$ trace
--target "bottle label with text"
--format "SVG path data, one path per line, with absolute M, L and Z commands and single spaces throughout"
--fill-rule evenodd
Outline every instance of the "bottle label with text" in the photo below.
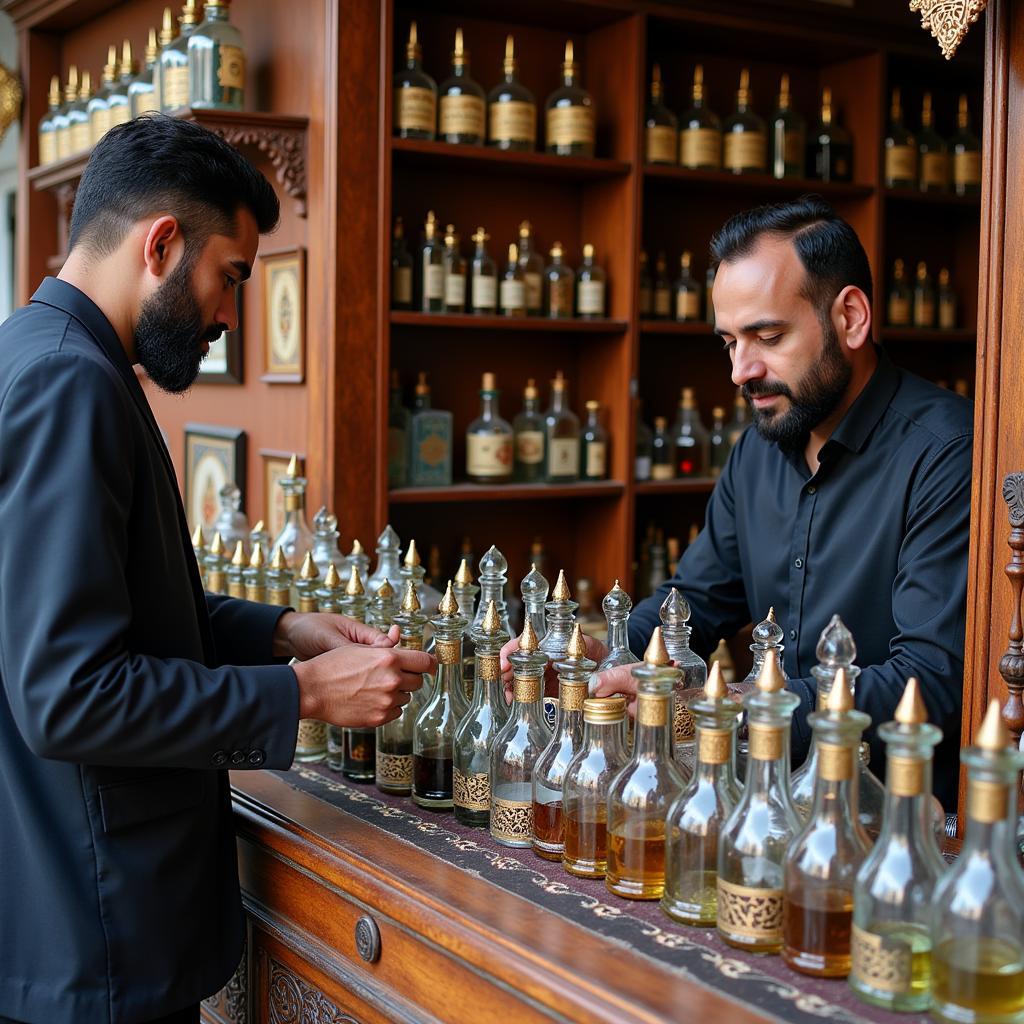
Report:
M 474 275 L 472 283 L 472 302 L 474 310 L 494 310 L 496 306 L 496 299 L 497 293 L 496 278 L 492 276 Z
M 489 109 L 489 139 L 493 142 L 520 142 L 534 144 L 536 137 L 536 111 L 533 103 L 512 100 L 504 102 L 492 103 Z
M 440 132 L 441 136 L 456 135 L 465 135 L 483 138 L 485 126 L 484 101 L 479 97 L 469 95 L 443 96 L 440 102 Z
M 766 165 L 766 138 L 763 132 L 745 132 L 730 132 L 726 134 L 724 146 L 724 167 L 729 170 L 764 170 Z
M 511 434 L 479 434 L 473 433 L 467 435 L 467 471 L 469 475 L 480 477 L 506 477 L 511 474 L 513 446 Z
M 579 472 L 579 441 L 574 438 L 553 438 L 549 440 L 548 450 L 547 471 L 549 476 L 558 477 L 577 476 Z
M 721 136 L 719 130 L 712 128 L 693 128 L 682 131 L 680 137 L 680 162 L 684 167 L 695 168 L 718 168 L 721 164 Z
M 398 101 L 396 119 L 396 129 L 401 130 L 434 133 L 436 124 L 436 97 L 432 90 L 421 87 L 407 87 L 398 90 Z
M 548 109 L 546 116 L 546 142 L 557 146 L 584 145 L 593 145 L 595 137 L 594 115 L 592 106 L 567 106 Z
M 677 131 L 670 126 L 657 125 L 646 128 L 646 159 L 648 163 L 655 163 L 672 164 L 676 161 L 677 145 Z
M 578 284 L 577 308 L 580 315 L 590 315 L 603 316 L 605 311 L 605 287 L 603 281 L 581 281 Z

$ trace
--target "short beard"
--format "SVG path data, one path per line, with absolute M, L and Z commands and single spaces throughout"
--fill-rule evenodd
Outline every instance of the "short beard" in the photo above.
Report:
M 801 451 L 805 446 L 811 430 L 820 424 L 836 409 L 846 392 L 852 376 L 852 367 L 844 357 L 834 325 L 827 318 L 822 320 L 823 342 L 822 354 L 818 362 L 807 371 L 796 387 L 795 392 L 782 382 L 769 383 L 754 381 L 743 386 L 743 395 L 748 401 L 755 396 L 783 395 L 789 399 L 790 407 L 784 414 L 752 407 L 753 422 L 759 434 L 767 441 L 776 443 L 783 451 Z

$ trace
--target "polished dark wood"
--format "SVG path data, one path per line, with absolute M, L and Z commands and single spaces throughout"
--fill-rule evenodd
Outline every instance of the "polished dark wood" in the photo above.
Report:
M 961 344 L 974 345 L 978 332 L 972 327 L 949 329 L 911 328 L 890 327 L 886 326 L 879 329 L 879 340 L 883 342 L 901 342 L 949 344 Z
M 745 194 L 755 197 L 769 192 L 779 199 L 797 196 L 812 192 L 830 200 L 856 198 L 867 198 L 874 195 L 874 185 L 853 183 L 823 182 L 818 180 L 802 178 L 777 179 L 767 174 L 745 174 L 741 176 L 727 171 L 702 170 L 666 165 L 649 165 L 644 167 L 644 177 L 653 182 L 675 183 L 694 192 L 725 192 L 731 195 Z
M 1011 552 L 1011 561 L 1003 569 L 1010 584 L 1012 596 L 1012 614 L 1008 632 L 1009 644 L 999 663 L 999 671 L 1009 692 L 1002 713 L 1016 745 L 1019 744 L 1024 727 L 1024 629 L 1022 603 L 1024 599 L 1024 471 L 1007 475 L 1004 481 L 1002 492 L 1008 507 L 1010 531 L 1007 542 Z
M 653 480 L 638 482 L 634 485 L 636 493 L 641 495 L 696 494 L 710 494 L 714 487 L 716 481 L 711 478 L 689 478 L 658 481 Z
M 393 310 L 390 314 L 391 325 L 435 328 L 480 329 L 508 331 L 599 334 L 624 332 L 628 326 L 628 321 L 609 319 L 561 318 L 489 315 L 425 313 L 413 311 Z
M 436 503 L 474 501 L 513 501 L 575 499 L 602 497 L 618 497 L 625 491 L 625 485 L 622 481 L 607 480 L 603 481 L 584 481 L 562 485 L 542 483 L 532 484 L 514 483 L 490 486 L 471 483 L 456 483 L 449 487 L 435 488 L 408 488 L 394 489 L 389 492 L 389 501 L 394 504 Z

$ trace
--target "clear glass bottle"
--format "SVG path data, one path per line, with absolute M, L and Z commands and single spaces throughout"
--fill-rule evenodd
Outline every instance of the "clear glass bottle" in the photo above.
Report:
M 312 552 L 307 550 L 301 564 L 294 586 L 293 597 L 297 597 L 297 607 L 300 612 L 315 612 L 319 610 L 316 593 L 320 582 L 319 568 L 312 556 Z
M 169 43 L 162 48 L 159 59 L 159 69 L 161 88 L 161 110 L 166 113 L 190 106 L 190 89 L 188 40 L 195 30 L 199 21 L 195 0 L 185 0 L 179 19 L 179 34 Z
M 802 177 L 804 173 L 804 158 L 806 142 L 806 127 L 803 119 L 791 106 L 789 75 L 784 73 L 781 77 L 777 104 L 770 123 L 770 154 L 771 174 L 777 179 Z
M 169 6 L 164 8 L 161 27 L 157 39 L 158 44 L 156 57 L 153 70 L 153 95 L 151 99 L 152 109 L 157 112 L 163 112 L 162 71 L 160 58 L 163 50 L 173 42 L 176 34 L 175 21 L 172 10 Z
M 415 539 L 411 539 L 408 546 L 400 571 L 400 576 L 403 583 L 410 581 L 414 583 L 421 607 L 425 614 L 429 616 L 436 613 L 442 597 L 441 593 L 425 581 L 426 571 L 422 564 L 422 560 L 417 547 Z
M 409 412 L 404 405 L 402 390 L 398 371 L 393 369 L 390 374 L 388 417 L 388 489 L 400 488 L 408 484 Z
M 848 182 L 852 180 L 853 170 L 853 148 L 851 136 L 834 118 L 831 88 L 825 87 L 822 92 L 822 99 L 819 122 L 808 143 L 808 155 L 807 164 L 808 176 L 826 182 Z
M 393 229 L 391 260 L 391 295 L 392 307 L 398 309 L 411 309 L 413 305 L 413 261 L 405 241 L 403 220 L 401 216 L 396 216 Z
M 708 475 L 709 437 L 708 432 L 701 422 L 693 388 L 684 387 L 681 392 L 675 429 L 676 475 L 683 477 L 699 477 Z
M 532 227 L 529 221 L 523 220 L 519 227 L 518 263 L 522 272 L 525 289 L 525 306 L 527 315 L 538 316 L 543 313 L 544 285 L 544 277 L 545 269 L 543 256 L 536 250 L 532 233 Z
M 398 535 L 391 525 L 387 524 L 385 528 L 379 536 L 376 545 L 377 563 L 373 572 L 365 583 L 370 593 L 376 595 L 379 589 L 385 581 L 389 581 L 393 586 L 400 578 L 401 541 Z
M 481 590 L 475 585 L 468 559 L 463 558 L 454 579 L 453 591 L 459 604 L 459 612 L 467 621 L 463 631 L 463 660 L 464 710 L 468 707 L 473 695 L 475 676 L 475 644 L 472 634 L 472 624 L 475 620 L 476 608 L 476 596 Z
M 545 426 L 544 417 L 539 408 L 539 393 L 534 378 L 529 378 L 523 392 L 523 407 L 513 421 L 514 451 L 514 476 L 518 482 L 538 482 L 544 479 L 545 464 L 544 460 Z
M 537 759 L 552 736 L 543 715 L 543 675 L 548 659 L 540 650 L 531 626 L 527 623 L 520 638 L 518 650 L 509 655 L 514 675 L 514 691 L 513 702 L 509 715 L 494 739 L 490 760 L 490 834 L 496 841 L 507 846 L 526 848 L 532 846 L 533 824 L 532 777 Z
M 306 520 L 305 509 L 305 499 L 307 479 L 299 473 L 298 456 L 293 454 L 285 474 L 279 482 L 284 494 L 285 519 L 282 529 L 274 540 L 273 547 L 281 547 L 291 564 L 298 564 L 307 551 L 312 551 L 314 544 L 314 536 Z
M 767 169 L 767 132 L 765 122 L 750 109 L 751 95 L 749 80 L 749 69 L 743 67 L 741 71 L 735 111 L 723 126 L 724 151 L 723 164 L 724 169 L 737 174 L 752 173 L 764 173 Z
M 696 722 L 697 750 L 692 778 L 680 796 L 669 808 L 666 819 L 665 888 L 660 907 L 675 920 L 695 926 L 714 927 L 717 920 L 717 888 L 718 838 L 722 827 L 740 800 L 741 792 L 735 774 L 735 742 L 737 723 L 742 707 L 729 696 L 720 668 L 715 665 L 701 694 L 689 701 L 688 710 Z
M 397 71 L 393 80 L 393 130 L 395 135 L 401 138 L 431 140 L 435 139 L 437 98 L 437 85 L 433 78 L 422 70 L 422 49 L 418 39 L 416 21 L 411 21 L 406 49 L 406 65 Z
M 157 30 L 150 27 L 144 55 L 144 64 L 142 69 L 129 86 L 128 90 L 130 111 L 130 115 L 133 119 L 141 114 L 158 110 L 157 95 L 154 82 L 158 53 Z
M 608 435 L 600 420 L 600 403 L 595 400 L 588 400 L 585 404 L 587 419 L 582 429 L 580 462 L 581 468 L 581 480 L 604 480 L 608 474 Z
M 328 726 L 328 766 L 332 767 L 332 757 L 336 756 L 334 750 L 340 732 L 340 770 L 345 777 L 353 781 L 372 782 L 375 777 L 376 749 L 376 729 L 372 727 L 356 727 L 340 729 L 334 726 Z M 349 571 L 349 579 L 337 602 L 337 610 L 357 622 L 366 623 L 368 600 L 359 567 L 353 564 Z M 325 578 L 324 587 L 335 591 L 334 581 Z M 327 572 L 335 569 L 334 578 L 338 578 L 334 562 L 329 562 Z M 328 610 L 320 606 L 321 611 Z
M 450 223 L 446 228 L 443 257 L 444 281 L 444 309 L 446 313 L 464 313 L 466 306 L 466 275 L 467 263 L 460 251 L 460 237 Z
M 782 865 L 789 845 L 802 825 L 789 793 L 790 733 L 792 714 L 801 702 L 798 696 L 786 690 L 775 649 L 767 649 L 755 689 L 743 698 L 749 725 L 749 758 L 743 795 L 719 833 L 717 928 L 720 935 L 728 944 L 751 953 L 776 953 L 782 944 L 784 874 Z
M 563 156 L 578 156 L 593 157 L 595 152 L 596 116 L 592 96 L 578 84 L 579 70 L 574 58 L 573 42 L 568 40 L 565 47 L 565 57 L 562 67 L 563 85 L 550 94 L 546 101 L 545 134 L 545 148 L 547 152 Z
M 555 378 L 551 383 L 551 404 L 545 415 L 545 477 L 549 483 L 563 483 L 574 482 L 579 479 L 580 435 L 579 420 L 568 406 L 567 391 L 567 382 L 561 371 L 557 371 Z
M 586 643 L 579 623 L 574 626 L 565 657 L 555 663 L 559 682 L 559 704 L 554 732 L 548 744 L 537 758 L 532 779 L 533 821 L 532 847 L 535 854 L 545 859 L 561 861 L 564 850 L 563 783 L 566 770 L 581 746 L 583 735 L 583 706 L 587 696 L 590 677 L 598 663 L 586 657 Z
M 503 68 L 504 76 L 502 81 L 491 90 L 488 97 L 488 144 L 499 149 L 521 151 L 534 151 L 536 144 L 537 111 L 533 94 L 523 86 L 518 77 L 518 62 L 514 56 L 514 37 L 510 33 L 506 38 Z
M 750 408 L 742 392 L 742 388 L 737 388 L 734 400 L 733 415 L 727 427 L 728 444 L 730 451 L 734 447 L 745 430 L 751 424 Z
M 525 621 L 529 622 L 539 643 L 547 634 L 546 604 L 550 589 L 548 581 L 533 562 L 530 572 L 521 580 L 520 591 L 523 603 Z
M 680 258 L 680 274 L 674 284 L 673 290 L 674 296 L 674 315 L 676 320 L 682 322 L 700 320 L 701 312 L 701 294 L 703 289 L 690 272 L 692 256 L 690 252 L 684 251 Z
M 616 666 L 635 664 L 641 660 L 629 649 L 628 634 L 628 622 L 633 606 L 632 598 L 621 587 L 619 581 L 615 580 L 613 587 L 603 598 L 602 607 L 607 625 L 607 653 L 596 668 L 599 673 Z
M 708 675 L 708 665 L 689 647 L 692 628 L 688 624 L 691 614 L 690 606 L 677 588 L 673 587 L 659 609 L 663 640 L 673 662 L 680 671 L 673 697 L 673 756 L 688 779 L 692 773 L 696 762 L 696 722 L 688 707 L 688 702 L 703 693 Z M 667 565 L 665 571 L 671 571 L 675 566 Z
M 658 319 L 668 319 L 672 316 L 673 293 L 672 285 L 668 276 L 666 259 L 664 252 L 658 251 L 655 263 L 655 272 L 653 282 L 653 318 Z
M 913 135 L 906 127 L 904 123 L 900 88 L 893 88 L 892 93 L 889 124 L 884 144 L 885 159 L 884 168 L 885 185 L 890 188 L 915 188 L 918 182 L 917 159 L 917 144 Z
M 941 741 L 942 731 L 927 723 L 927 714 L 916 679 L 910 678 L 892 722 L 881 725 L 878 731 L 887 748 L 887 787 L 882 833 L 857 875 L 854 891 L 850 986 L 863 1001 L 896 1012 L 924 1012 L 930 1005 L 931 944 L 930 937 L 931 896 L 946 867 L 934 838 L 930 803 L 933 748 Z
M 694 70 L 691 107 L 680 118 L 680 146 L 679 163 L 684 167 L 692 169 L 717 170 L 722 167 L 722 131 L 720 119 L 706 105 L 706 94 L 704 84 L 703 65 L 697 64 Z
M 245 599 L 251 601 L 259 603 L 266 603 L 266 559 L 262 543 L 257 541 L 253 546 L 249 559 L 248 566 L 243 573 L 245 589 Z
M 130 119 L 130 113 L 128 89 L 138 69 L 138 64 L 132 55 L 132 49 L 130 41 L 125 39 L 122 44 L 122 57 L 118 67 L 118 78 L 111 84 L 107 99 L 107 128 L 126 122 Z
M 91 148 L 91 125 L 88 110 L 88 105 L 93 95 L 91 80 L 91 73 L 87 70 L 83 70 L 81 74 L 81 84 L 74 102 L 69 107 L 67 111 L 67 117 L 70 149 L 72 153 L 81 153 Z
M 494 315 L 497 307 L 497 266 L 486 251 L 486 243 L 490 237 L 481 225 L 471 238 L 476 246 L 472 264 L 471 299 L 471 311 L 478 315 Z
M 500 620 L 502 629 L 511 636 L 512 632 L 509 621 L 508 612 L 504 594 L 507 581 L 508 564 L 503 553 L 492 544 L 478 564 L 478 581 L 480 585 L 480 598 L 473 624 L 474 629 L 481 626 L 490 602 L 494 601 Z
M 468 425 L 466 434 L 467 456 L 466 475 L 470 481 L 483 484 L 511 482 L 513 469 L 513 427 L 500 416 L 498 404 L 500 393 L 496 386 L 495 373 L 485 372 L 482 377 L 480 396 L 480 415 Z
M 294 575 L 290 568 L 288 561 L 281 548 L 277 547 L 274 551 L 266 573 L 267 603 L 281 607 L 288 607 L 290 603 L 290 596 Z
M 945 330 L 951 330 L 957 328 L 957 303 L 956 294 L 951 285 L 949 268 L 941 268 L 938 277 L 937 304 L 938 310 L 938 328 Z
M 933 892 L 931 922 L 932 956 L 932 1013 L 940 1020 L 969 1024 L 1017 1024 L 1024 1019 L 1024 874 L 1015 858 L 1014 834 L 1017 820 L 1017 798 L 1024 755 L 1013 748 L 1001 717 L 999 700 L 992 700 L 973 746 L 966 747 L 960 754 L 968 773 L 965 834 L 960 854 Z
M 227 574 L 228 560 L 226 556 L 226 549 L 219 531 L 215 531 L 213 539 L 208 550 L 203 558 L 203 565 L 204 587 L 207 592 L 214 594 L 227 594 Z
M 551 594 L 551 600 L 546 603 L 546 631 L 540 642 L 540 649 L 552 664 L 566 656 L 573 629 L 573 618 L 579 604 L 573 601 L 564 570 L 560 570 L 555 586 Z
M 710 455 L 709 464 L 711 478 L 718 478 L 725 467 L 731 448 L 725 424 L 725 409 L 719 405 L 712 409 L 713 423 L 709 439 Z
M 676 452 L 674 442 L 668 430 L 666 417 L 654 417 L 655 428 L 652 440 L 652 455 L 651 476 L 652 480 L 669 480 L 675 477 Z
M 346 584 L 341 577 L 334 563 L 327 566 L 323 579 L 314 592 L 319 612 L 341 613 L 346 600 Z M 326 762 L 329 769 L 336 772 L 342 772 L 346 755 L 353 752 L 351 747 L 346 749 L 345 733 L 350 731 L 342 727 L 329 724 L 327 728 L 327 749 Z M 375 770 L 375 747 L 376 729 L 371 729 L 367 731 L 373 734 L 374 750 L 370 762 L 368 779 L 372 781 Z M 377 625 L 372 621 L 371 612 L 371 624 Z
M 650 319 L 653 315 L 653 282 L 650 271 L 646 250 L 641 250 L 639 256 L 638 285 L 638 312 L 641 319 Z
M 245 599 L 245 594 L 244 574 L 247 563 L 246 545 L 242 539 L 236 543 L 227 571 L 227 592 L 230 597 Z
M 654 63 L 652 70 L 650 93 L 650 99 L 647 106 L 645 125 L 645 158 L 647 164 L 666 164 L 671 165 L 677 163 L 678 143 L 678 119 L 664 103 L 660 64 Z
M 912 322 L 913 306 L 913 292 L 906 280 L 905 265 L 903 259 L 895 259 L 893 267 L 893 273 L 887 301 L 887 321 L 889 326 L 904 327 L 910 326 Z
M 54 75 L 51 79 L 48 95 L 48 109 L 39 123 L 38 130 L 38 167 L 55 162 L 58 158 L 57 135 L 58 124 L 56 120 L 62 104 L 59 76 Z
M 368 623 L 383 633 L 387 633 L 394 621 L 394 617 L 397 611 L 395 590 L 389 580 L 385 579 L 374 593 L 368 613 Z M 328 578 L 330 573 L 328 568 Z
M 917 136 L 917 145 L 919 161 L 919 190 L 925 192 L 945 192 L 949 190 L 949 152 L 945 141 L 934 128 L 934 119 L 931 93 L 925 91 L 922 102 L 921 127 Z
M 561 243 L 556 240 L 550 251 L 550 263 L 545 271 L 545 280 L 547 300 L 547 315 L 552 318 L 571 318 L 574 314 L 575 272 L 563 262 L 563 249 Z
M 409 453 L 409 482 L 411 486 L 440 487 L 450 486 L 452 481 L 452 461 L 453 417 L 450 411 L 434 409 L 431 402 L 431 391 L 426 379 L 426 373 L 420 371 L 414 393 L 414 402 L 409 429 L 410 446 Z
M 204 20 L 190 36 L 188 42 L 190 103 L 192 107 L 203 109 L 240 110 L 244 109 L 246 59 L 241 32 L 229 20 L 229 0 L 204 0 Z
M 422 312 L 443 312 L 445 296 L 444 263 L 444 249 L 437 235 L 437 219 L 433 210 L 429 210 L 424 225 L 423 241 L 419 253 L 420 275 L 420 308 Z
M 505 316 L 521 317 L 526 315 L 526 288 L 522 269 L 519 263 L 518 246 L 514 243 L 510 243 L 508 251 L 508 262 L 503 273 L 499 289 L 499 309 L 501 314 Z
M 104 65 L 100 85 L 87 105 L 90 122 L 91 143 L 94 147 L 106 133 L 110 126 L 110 113 L 108 100 L 112 90 L 116 86 L 119 73 L 116 46 L 112 45 L 108 47 L 107 63 Z M 57 142 L 60 157 L 70 155 L 70 138 L 67 114 L 72 101 L 67 101 L 63 110 L 63 115 L 58 114 L 58 119 L 63 118 L 64 131 L 62 136 L 59 127 Z
M 665 863 L 666 813 L 685 786 L 685 781 L 671 757 L 671 696 L 679 671 L 672 667 L 661 634 L 661 627 L 656 627 L 642 663 L 631 671 L 637 685 L 636 729 L 632 757 L 609 787 L 607 818 L 608 848 L 605 882 L 610 892 L 629 899 L 650 900 L 660 899 L 664 893 Z
M 588 243 L 583 246 L 583 262 L 576 274 L 577 301 L 576 306 L 577 315 L 583 319 L 598 319 L 606 316 L 606 296 L 607 284 L 605 271 L 594 260 L 594 246 Z
M 925 262 L 921 261 L 917 265 L 915 283 L 913 293 L 913 326 L 919 328 L 934 328 L 936 320 L 935 290 Z
M 642 482 L 651 479 L 652 473 L 653 449 L 653 432 L 642 419 L 642 403 L 638 401 L 636 410 L 635 427 L 634 476 L 635 482 Z
M 220 489 L 218 497 L 220 505 L 219 512 L 213 528 L 220 533 L 223 543 L 228 550 L 233 550 L 239 540 L 243 541 L 247 538 L 249 530 L 246 516 L 240 509 L 242 496 L 239 488 L 233 483 L 229 483 Z
M 981 188 L 982 157 L 980 140 L 972 133 L 967 94 L 960 94 L 958 104 L 957 131 L 950 141 L 949 146 L 952 157 L 952 175 L 953 191 L 958 195 L 980 194 Z
M 480 85 L 470 77 L 469 52 L 464 48 L 463 32 L 460 26 L 455 33 L 454 49 L 452 53 L 452 73 L 439 87 L 439 113 L 438 138 L 451 144 L 483 145 L 485 138 L 485 94 Z

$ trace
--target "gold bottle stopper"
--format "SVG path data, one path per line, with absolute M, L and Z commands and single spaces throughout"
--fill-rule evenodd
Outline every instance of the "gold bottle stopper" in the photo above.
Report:
M 571 659 L 580 660 L 586 658 L 587 653 L 586 641 L 581 626 L 577 621 L 574 626 L 567 649 L 567 657 Z
M 562 67 L 564 75 L 569 76 L 574 75 L 576 70 L 576 64 L 574 60 L 574 48 L 572 40 L 568 40 L 565 46 L 564 59 Z
M 264 532 L 265 528 L 265 523 L 263 519 L 257 521 L 252 530 L 250 534 L 258 534 Z
M 458 240 L 458 236 L 455 231 L 455 226 L 452 224 L 447 224 L 444 241 L 447 248 L 452 249 L 456 248 Z
M 108 48 L 108 54 L 107 61 L 103 69 L 103 81 L 108 84 L 112 83 L 118 75 L 117 48 L 113 43 Z
M 711 670 L 706 681 L 704 693 L 705 699 L 712 701 L 717 701 L 726 699 L 728 695 L 728 691 L 722 675 L 720 663 L 716 661 L 712 665 Z
M 490 235 L 485 230 L 484 226 L 478 226 L 476 230 L 471 237 L 472 241 L 479 247 L 483 247 L 484 243 L 490 239 Z
M 290 458 L 285 474 L 286 477 L 293 480 L 299 477 L 300 473 L 297 453 L 293 453 Z
M 552 601 L 561 602 L 566 602 L 571 600 L 571 593 L 566 580 L 564 570 L 560 569 L 556 584 L 552 592 L 551 597 Z
M 174 40 L 175 34 L 173 13 L 171 7 L 165 7 L 163 13 L 161 30 L 159 36 L 160 47 L 164 47 Z
M 516 69 L 516 62 L 514 54 L 514 37 L 510 34 L 506 36 L 505 53 L 503 68 L 505 74 L 510 75 L 514 73 Z
M 414 568 L 421 565 L 421 559 L 417 549 L 415 540 L 411 539 L 404 560 L 404 565 L 409 568 Z
M 121 72 L 122 76 L 126 76 L 137 73 L 138 69 L 138 65 L 133 56 L 132 45 L 130 39 L 124 39 L 122 43 L 122 51 Z
M 904 725 L 921 725 L 928 721 L 927 711 L 920 693 L 919 682 L 916 677 L 910 677 L 905 688 L 903 695 L 894 713 L 894 720 L 898 723 Z
M 349 597 L 356 597 L 363 596 L 365 592 L 364 588 L 357 565 L 352 565 L 349 580 L 347 584 L 345 593 Z
M 501 621 L 494 601 L 490 600 L 483 620 L 481 625 L 481 629 L 484 634 L 495 635 L 501 631 Z
M 427 373 L 421 370 L 418 374 L 417 382 L 415 386 L 415 394 L 421 396 L 430 394 L 430 388 L 427 382 Z
M 779 667 L 777 651 L 773 648 L 769 648 L 765 653 L 763 664 L 756 680 L 756 688 L 763 693 L 774 693 L 783 691 L 785 687 L 785 680 Z
M 780 83 L 778 104 L 779 108 L 784 110 L 789 108 L 790 102 L 790 79 L 788 73 L 783 73 L 780 79 Z
M 589 243 L 583 245 L 583 256 L 585 261 L 593 260 L 595 250 L 593 245 Z
M 562 370 L 557 370 L 554 378 L 551 382 L 551 386 L 554 390 L 561 391 L 565 390 L 567 383 Z
M 81 86 L 79 92 L 79 100 L 87 100 L 91 98 L 93 94 L 91 79 L 91 72 L 88 70 L 83 70 L 81 78 Z
M 363 555 L 364 550 L 362 545 L 358 538 L 354 538 L 350 556 Z
M 550 255 L 553 260 L 560 261 L 564 255 L 564 251 L 562 245 L 559 241 L 554 241 L 550 250 Z
M 518 231 L 520 239 L 527 239 L 531 237 L 532 231 L 532 226 L 529 220 L 525 220 L 520 223 Z
M 386 578 L 377 590 L 376 595 L 377 598 L 383 600 L 391 600 L 395 595 L 394 589 L 389 580 Z
M 336 590 L 341 584 L 341 580 L 335 565 L 332 561 L 328 566 L 324 579 L 324 588 L 330 590 Z
M 191 542 L 194 549 L 198 551 L 204 550 L 206 545 L 201 523 L 196 526 L 191 538 Z
M 258 540 L 254 546 L 249 561 L 249 567 L 253 569 L 262 569 L 265 565 L 265 557 L 262 542 Z
M 703 65 L 699 63 L 695 65 L 693 78 L 692 99 L 697 103 L 701 102 L 704 97 L 704 76 Z
M 401 604 L 401 611 L 408 614 L 418 612 L 421 606 L 416 590 L 416 585 L 414 580 L 408 579 L 405 584 L 403 598 Z
M 457 27 L 455 33 L 455 42 L 452 57 L 453 66 L 463 66 L 468 62 L 469 56 L 468 52 L 464 46 L 463 31 L 461 27 Z
M 425 236 L 428 240 L 436 237 L 437 221 L 436 216 L 433 210 L 429 210 L 427 214 L 424 226 L 424 232 Z
M 60 79 L 58 75 L 54 75 L 51 79 L 48 100 L 50 107 L 59 107 L 61 100 L 61 90 Z
M 821 117 L 822 123 L 827 125 L 832 123 L 832 92 L 830 87 L 824 87 L 822 93 L 822 102 Z
M 830 717 L 839 717 L 854 709 L 853 694 L 847 682 L 846 670 L 840 666 L 835 673 L 830 691 L 824 708 Z
M 989 705 L 981 726 L 975 737 L 975 744 L 980 750 L 993 753 L 998 753 L 1006 750 L 1010 743 L 1010 734 L 1002 718 L 1000 703 L 997 699 L 993 699 Z
M 655 667 L 664 667 L 670 665 L 670 659 L 663 639 L 661 625 L 655 628 L 643 658 L 645 664 Z
M 680 257 L 681 267 L 683 270 L 688 272 L 690 268 L 692 259 L 692 254 L 688 251 L 684 251 Z
M 438 607 L 439 614 L 443 617 L 450 618 L 456 616 L 459 612 L 459 605 L 453 591 L 453 583 L 449 579 L 447 588 Z
M 455 577 L 455 583 L 461 587 L 466 587 L 470 586 L 475 582 L 467 559 L 463 557 Z
M 67 84 L 65 90 L 65 100 L 70 103 L 76 101 L 78 97 L 78 70 L 76 65 L 73 64 L 69 67 Z
M 289 564 L 282 547 L 278 544 L 274 550 L 270 565 L 270 568 L 276 572 L 280 572 L 289 569 Z
M 155 63 L 159 50 L 157 38 L 157 30 L 154 26 L 149 28 L 147 42 L 144 54 L 146 64 L 149 65 Z
M 681 392 L 680 406 L 684 409 L 692 409 L 696 408 L 694 389 L 690 387 L 684 387 Z
M 656 62 L 652 66 L 651 93 L 652 100 L 660 100 L 662 96 L 662 81 L 660 64 Z
M 921 261 L 917 264 L 916 273 L 917 280 L 922 282 L 927 279 L 927 264 L 923 261 Z
M 539 392 L 536 386 L 535 379 L 529 378 L 523 392 L 524 399 L 535 399 L 539 397 Z M 535 570 L 535 565 L 531 567 Z
M 198 23 L 198 18 L 195 0 L 185 0 L 179 20 L 179 24 L 183 25 L 194 25 Z
M 481 387 L 481 391 L 492 391 L 496 390 L 496 375 L 492 372 L 484 372 L 482 376 Z
M 223 557 L 225 549 L 220 531 L 216 531 L 212 542 L 209 549 L 210 554 L 218 557 Z
M 299 578 L 305 581 L 314 580 L 319 577 L 319 571 L 311 551 L 307 550 L 300 568 Z
M 408 40 L 406 47 L 406 51 L 407 59 L 412 60 L 420 58 L 422 53 L 421 47 L 418 41 L 417 24 L 414 19 L 410 24 Z
M 522 632 L 519 638 L 519 650 L 527 654 L 536 652 L 540 646 L 534 629 L 531 622 L 527 619 Z M 495 608 L 495 618 L 497 615 Z M 493 601 L 490 606 L 493 607 Z M 490 613 L 490 607 L 487 612 Z
M 740 74 L 740 81 L 737 93 L 737 106 L 742 109 L 746 107 L 749 103 L 750 97 L 749 68 L 742 68 Z
M 240 539 L 236 542 L 236 546 L 231 561 L 232 566 L 239 568 L 244 567 L 246 563 L 246 558 L 244 541 Z
M 519 256 L 518 247 L 516 243 L 510 243 L 508 251 L 508 258 L 509 264 L 512 268 L 517 265 Z

